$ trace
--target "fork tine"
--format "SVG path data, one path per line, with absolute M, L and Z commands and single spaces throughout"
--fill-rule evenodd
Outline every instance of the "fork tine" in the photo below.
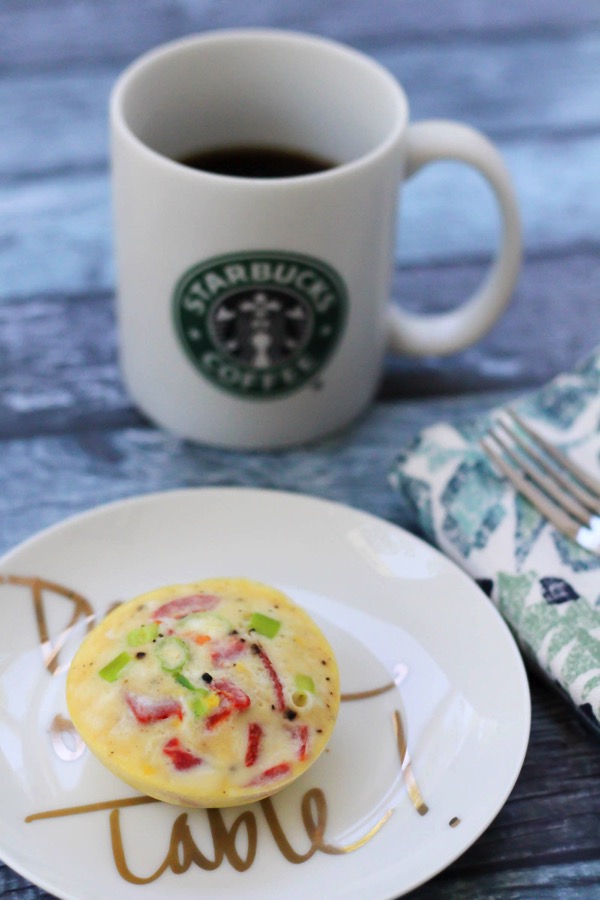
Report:
M 600 499 L 600 480 L 593 476 L 574 461 L 568 458 L 564 453 L 547 441 L 540 435 L 517 413 L 511 408 L 507 406 L 506 411 L 526 434 L 527 434 L 542 447 L 544 451 L 569 472 L 591 491 L 596 495 L 596 500 Z
M 571 476 L 567 472 L 566 468 L 559 466 L 555 460 L 547 455 L 543 455 L 538 449 L 541 439 L 531 428 L 526 433 L 523 429 L 523 434 L 528 434 L 529 438 L 525 438 L 514 426 L 504 418 L 498 418 L 496 422 L 525 453 L 535 461 L 536 465 L 546 472 L 570 494 L 576 497 L 580 504 L 594 514 L 600 514 L 600 499 L 594 495 Z M 565 458 L 565 466 L 572 463 Z M 523 427 L 519 423 L 519 428 Z
M 516 451 L 503 436 L 492 429 L 491 436 L 518 468 L 523 471 L 540 486 L 547 495 L 583 525 L 589 525 L 590 514 L 587 509 L 576 499 L 567 492 L 541 469 L 537 465 L 533 464 L 528 454 L 537 462 L 539 457 L 524 442 L 518 441 L 513 432 L 504 426 L 509 436 L 516 441 L 519 446 L 527 452 Z
M 526 497 L 539 512 L 559 531 L 571 539 L 576 541 L 580 530 L 580 525 L 559 507 L 549 499 L 547 495 L 528 480 L 521 470 L 507 463 L 499 452 L 492 445 L 488 436 L 481 441 L 481 445 L 488 456 L 496 466 L 522 495 Z

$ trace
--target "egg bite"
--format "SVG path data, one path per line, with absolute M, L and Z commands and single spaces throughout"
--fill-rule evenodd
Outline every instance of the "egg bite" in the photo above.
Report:
M 140 792 L 166 802 L 189 807 L 223 807 L 251 803 L 281 790 L 305 772 L 322 753 L 332 734 L 340 703 L 339 673 L 332 649 L 310 616 L 282 592 L 270 586 L 240 578 L 219 578 L 159 588 L 118 606 L 85 638 L 74 658 L 67 677 L 67 704 L 73 723 L 87 746 L 109 770 Z

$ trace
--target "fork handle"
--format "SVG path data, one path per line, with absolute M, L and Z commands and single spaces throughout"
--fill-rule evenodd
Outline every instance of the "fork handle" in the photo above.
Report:
M 557 530 L 576 542 L 582 527 L 566 513 L 555 504 L 540 490 L 522 474 L 520 470 L 509 464 L 495 450 L 486 437 L 481 442 L 483 449 L 499 470 L 513 485 Z

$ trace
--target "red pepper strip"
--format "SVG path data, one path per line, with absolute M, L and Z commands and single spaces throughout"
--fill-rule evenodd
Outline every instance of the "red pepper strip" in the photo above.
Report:
M 180 720 L 183 718 L 183 710 L 181 704 L 176 700 L 171 698 L 167 698 L 163 700 L 158 700 L 145 696 L 126 693 L 125 698 L 127 704 L 138 721 L 142 724 L 149 724 L 169 718 L 176 715 Z
M 259 657 L 272 682 L 275 691 L 276 699 L 276 709 L 280 712 L 284 712 L 285 708 L 285 701 L 282 684 L 276 671 L 268 655 L 260 645 L 254 643 L 253 648 Z
M 284 762 L 269 768 L 249 782 L 248 786 L 260 786 L 282 778 L 290 772 L 291 768 L 290 764 Z
M 300 761 L 306 760 L 307 754 L 309 731 L 308 725 L 304 724 L 289 729 L 293 739 L 298 745 L 297 756 Z
M 220 600 L 218 596 L 207 594 L 194 594 L 172 600 L 161 606 L 154 612 L 152 617 L 154 621 L 159 621 L 164 618 L 180 619 L 189 614 L 213 610 L 219 604 Z
M 224 705 L 226 706 L 219 707 L 216 712 L 207 717 L 205 721 L 205 726 L 208 730 L 212 730 L 219 724 L 231 715 L 233 711 L 231 707 Z
M 262 738 L 263 730 L 259 723 L 250 723 L 248 729 L 248 739 L 245 760 L 245 766 L 249 767 L 255 764 L 259 754 L 261 738 Z
M 234 710 L 243 710 L 249 707 L 251 702 L 249 696 L 240 688 L 231 681 L 224 679 L 213 680 L 210 685 L 211 689 L 216 692 L 220 699 L 220 704 L 216 711 L 206 719 L 205 725 L 208 730 L 213 730 L 218 724 L 231 715 Z
M 248 708 L 251 702 L 250 697 L 237 685 L 226 679 L 221 679 L 217 680 L 213 680 L 210 686 L 217 694 L 233 708 L 237 710 L 242 710 Z
M 214 646 L 211 646 L 211 660 L 214 665 L 220 665 L 224 662 L 234 660 L 241 656 L 247 649 L 247 645 L 245 641 L 234 636 L 229 636 L 217 642 L 214 642 Z
M 180 771 L 189 769 L 202 764 L 203 760 L 182 746 L 178 738 L 174 737 L 167 742 L 163 748 L 163 753 L 170 758 L 175 768 Z

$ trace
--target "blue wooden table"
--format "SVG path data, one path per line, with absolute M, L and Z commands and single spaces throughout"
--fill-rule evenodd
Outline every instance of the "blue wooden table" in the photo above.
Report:
M 503 0 L 422 0 L 412 3 L 388 0 L 263 0 L 257 5 L 234 0 L 1 0 L 0 23 L 0 551 L 5 552 L 44 526 L 111 500 L 178 486 L 248 485 L 302 491 L 356 506 L 413 530 L 416 524 L 388 486 L 387 473 L 396 453 L 422 427 L 443 418 L 457 421 L 540 384 L 590 351 L 600 340 L 600 7 L 596 0 Z M 499 145 L 514 178 L 523 215 L 526 258 L 518 288 L 507 314 L 477 346 L 445 360 L 387 360 L 376 406 L 347 432 L 313 446 L 281 453 L 227 453 L 183 442 L 153 427 L 134 409 L 123 388 L 117 364 L 107 138 L 107 95 L 118 73 L 139 53 L 164 41 L 209 28 L 247 25 L 274 26 L 312 31 L 344 41 L 381 61 L 403 82 L 410 97 L 413 119 L 452 116 L 482 129 Z M 417 898 L 594 898 L 600 896 L 600 746 L 554 693 L 532 676 L 533 722 L 529 752 L 513 794 L 488 830 L 454 865 L 413 894 Z M 496 241 L 492 200 L 480 178 L 450 162 L 422 172 L 406 190 L 394 296 L 415 310 L 443 310 L 460 301 L 481 277 Z M 0 864 L 0 897 L 25 899 L 49 896 Z

